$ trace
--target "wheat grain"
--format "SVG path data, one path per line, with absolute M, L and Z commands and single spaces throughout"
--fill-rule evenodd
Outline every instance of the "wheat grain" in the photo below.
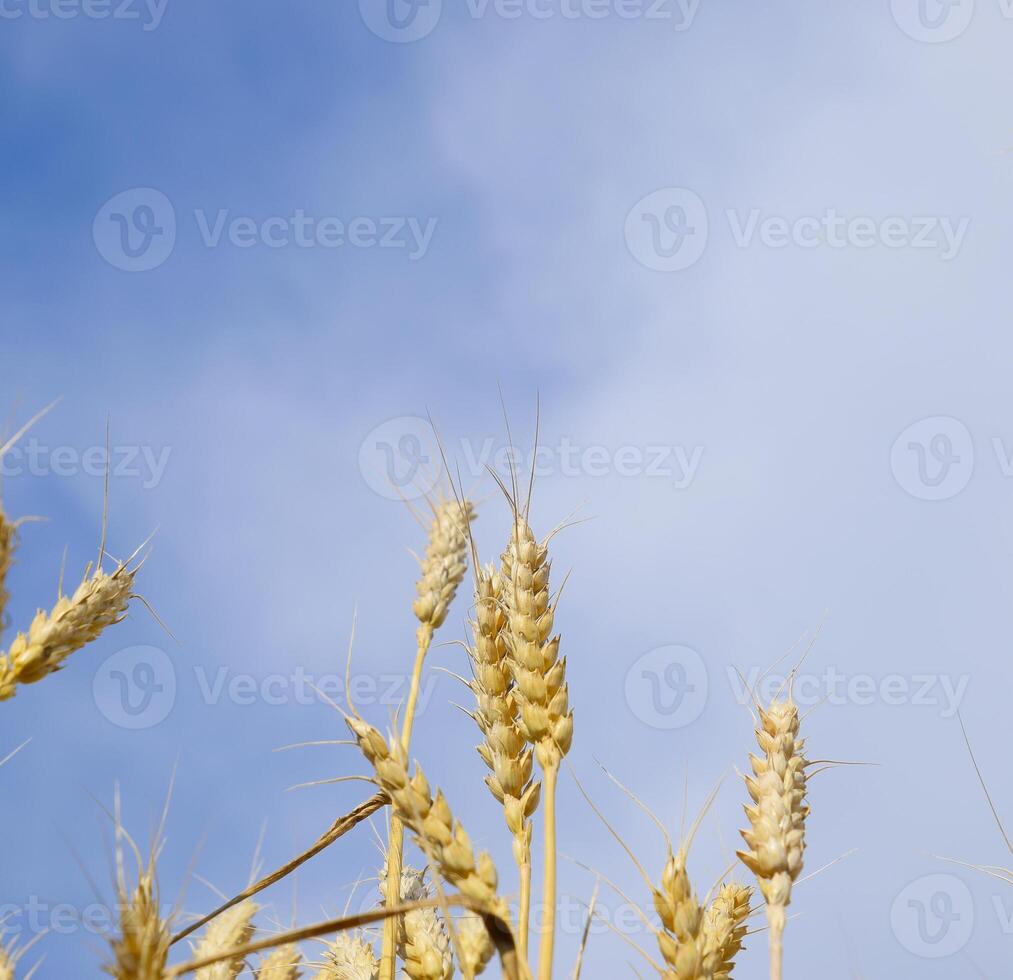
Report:
M 299 968 L 302 961 L 301 953 L 296 945 L 292 944 L 279 947 L 263 959 L 256 975 L 257 980 L 299 980 L 302 974 Z
M 733 882 L 723 886 L 706 910 L 703 927 L 705 968 L 714 980 L 730 980 L 735 958 L 742 949 L 747 929 L 745 923 L 749 914 L 752 891 L 749 887 Z
M 397 929 L 397 954 L 404 961 L 405 973 L 413 980 L 445 980 L 452 974 L 453 964 L 449 936 L 435 908 L 415 909 L 398 918 Z M 400 899 L 402 905 L 430 897 L 430 890 L 425 880 L 425 871 L 407 866 L 402 868 Z M 380 892 L 386 901 L 387 895 L 386 866 L 380 873 Z
M 14 697 L 18 686 L 37 682 L 61 668 L 68 657 L 94 640 L 108 627 L 120 622 L 125 616 L 132 593 L 136 571 L 121 562 L 111 575 L 100 569 L 87 568 L 82 582 L 71 596 L 61 595 L 51 611 L 39 610 L 26 633 L 18 633 L 8 650 L 0 656 L 0 701 Z
M 243 946 L 249 942 L 254 932 L 253 918 L 260 908 L 255 902 L 248 900 L 235 906 L 212 921 L 194 950 L 194 957 L 198 959 Z M 244 967 L 244 959 L 240 957 L 235 959 L 222 961 L 197 970 L 195 980 L 235 980 Z
M 746 786 L 754 805 L 745 807 L 751 829 L 741 831 L 749 850 L 737 852 L 740 859 L 756 875 L 760 891 L 765 901 L 770 934 L 771 980 L 780 980 L 782 967 L 782 940 L 793 884 L 802 869 L 805 846 L 805 824 L 810 810 L 806 802 L 806 760 L 804 756 L 804 739 L 799 738 L 800 718 L 796 705 L 790 700 L 773 702 L 766 710 L 760 709 L 760 723 L 756 735 L 762 756 L 750 755 L 754 775 L 745 777 Z

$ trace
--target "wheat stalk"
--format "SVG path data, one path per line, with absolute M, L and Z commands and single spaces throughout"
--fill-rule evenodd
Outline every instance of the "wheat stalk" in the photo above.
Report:
M 503 808 L 507 825 L 513 837 L 513 854 L 520 876 L 518 947 L 520 958 L 526 958 L 531 888 L 531 851 L 532 831 L 530 820 L 539 802 L 540 784 L 532 779 L 533 753 L 518 725 L 518 707 L 506 643 L 507 619 L 503 599 L 503 578 L 490 566 L 476 570 L 475 619 L 472 624 L 473 645 L 469 648 L 473 677 L 469 685 L 476 699 L 476 708 L 472 716 L 485 737 L 477 752 L 491 771 L 485 782 Z
M 302 957 L 298 947 L 292 944 L 279 947 L 263 959 L 256 975 L 257 980 L 298 980 L 302 975 L 300 968 Z
M 450 605 L 467 569 L 467 546 L 474 509 L 470 501 L 459 502 L 455 499 L 442 501 L 434 507 L 433 519 L 430 525 L 425 556 L 421 563 L 421 576 L 416 585 L 417 596 L 412 607 L 419 624 L 416 635 L 417 649 L 400 737 L 406 751 L 410 744 L 420 688 L 423 667 L 435 631 L 445 621 Z M 388 908 L 397 904 L 397 884 L 400 878 L 403 847 L 403 828 L 395 813 L 391 820 L 387 851 L 389 885 L 388 894 Z M 389 918 L 384 924 L 381 951 L 380 980 L 393 980 L 395 965 L 395 922 Z
M 68 657 L 99 637 L 106 628 L 119 622 L 125 617 L 133 591 L 136 568 L 130 568 L 127 563 L 119 563 L 112 574 L 105 573 L 100 566 L 87 568 L 82 582 L 71 596 L 61 595 L 52 609 L 38 611 L 27 632 L 18 634 L 6 652 L 0 655 L 0 702 L 14 697 L 18 686 L 35 683 L 61 668 Z
M 749 849 L 738 853 L 739 858 L 756 875 L 760 891 L 765 901 L 770 935 L 770 964 L 772 980 L 780 980 L 782 975 L 783 935 L 793 884 L 802 869 L 805 846 L 805 824 L 810 811 L 806 801 L 806 760 L 804 756 L 804 739 L 799 738 L 800 720 L 798 708 L 790 699 L 783 701 L 775 701 L 766 710 L 760 709 L 756 736 L 762 755 L 750 755 L 753 775 L 744 777 L 753 805 L 745 807 L 751 829 L 740 831 Z
M 511 539 L 502 557 L 503 576 L 509 584 L 504 590 L 503 602 L 507 619 L 506 643 L 515 686 L 514 693 L 518 708 L 517 722 L 519 730 L 535 748 L 535 754 L 544 773 L 544 841 L 543 912 L 544 917 L 539 954 L 539 980 L 551 980 L 555 933 L 556 856 L 556 793 L 560 763 L 572 744 L 573 714 L 569 707 L 567 686 L 565 681 L 566 661 L 558 657 L 560 638 L 552 635 L 555 607 L 551 605 L 548 588 L 550 567 L 547 544 L 536 540 L 527 521 L 515 507 Z
M 253 919 L 260 907 L 253 901 L 247 900 L 233 907 L 210 923 L 204 935 L 194 948 L 194 956 L 199 959 L 212 956 L 221 951 L 243 946 L 251 940 L 255 929 Z M 196 973 L 196 980 L 236 980 L 245 965 L 242 957 L 230 960 L 222 961 L 200 969 Z

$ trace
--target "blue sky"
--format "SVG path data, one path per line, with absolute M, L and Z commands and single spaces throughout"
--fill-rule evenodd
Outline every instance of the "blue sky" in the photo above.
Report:
M 29 908 L 43 906 L 42 976 L 98 977 L 103 937 L 49 920 L 66 905 L 73 923 L 110 890 L 108 806 L 119 784 L 128 828 L 145 842 L 177 768 L 161 877 L 170 901 L 189 876 L 182 913 L 200 913 L 245 884 L 262 829 L 264 865 L 282 864 L 367 791 L 355 783 L 284 792 L 299 782 L 364 771 L 347 747 L 272 752 L 288 742 L 343 737 L 336 713 L 299 695 L 301 680 L 340 674 L 356 608 L 355 670 L 371 721 L 388 720 L 414 648 L 410 604 L 421 532 L 384 480 L 435 449 L 422 421 L 429 411 L 481 507 L 475 534 L 486 559 L 502 550 L 509 519 L 484 468 L 506 444 L 499 385 L 521 450 L 529 450 L 537 396 L 545 449 L 532 512 L 536 530 L 590 516 L 555 539 L 556 579 L 572 571 L 558 614 L 577 717 L 571 775 L 564 780 L 564 895 L 575 904 L 591 894 L 590 863 L 646 905 L 645 885 L 580 797 L 575 776 L 660 874 L 664 841 L 597 766 L 615 771 L 677 831 L 724 775 L 724 784 L 694 846 L 692 869 L 703 891 L 731 863 L 752 729 L 734 667 L 753 679 L 806 632 L 822 631 L 805 664 L 810 756 L 879 764 L 830 770 L 813 779 L 809 869 L 858 851 L 799 887 L 786 947 L 789 977 L 997 976 L 1009 953 L 1013 897 L 997 882 L 932 855 L 991 865 L 1007 860 L 960 735 L 958 707 L 1000 810 L 1013 819 L 1006 754 L 1013 426 L 1010 421 L 1008 299 L 1013 123 L 1007 102 L 1013 22 L 1001 0 L 859 2 L 846 8 L 779 5 L 443 0 L 402 14 L 415 41 L 384 40 L 381 4 L 135 2 L 100 20 L 97 5 L 4 0 L 0 29 L 0 273 L 6 384 L 0 410 L 21 419 L 61 394 L 60 405 L 6 463 L 4 507 L 49 519 L 26 527 L 5 640 L 53 595 L 65 546 L 70 582 L 98 549 L 103 483 L 88 455 L 112 431 L 110 551 L 126 555 L 158 528 L 139 584 L 175 640 L 141 606 L 62 673 L 4 705 L 0 750 L 33 739 L 0 773 L 0 814 L 16 847 L 4 849 L 1 898 L 28 935 Z M 435 671 L 413 750 L 504 870 L 511 859 L 453 679 Z M 377 859 L 365 830 L 266 895 L 265 926 L 336 913 Z M 612 893 L 585 977 L 647 974 L 619 933 L 654 951 Z M 462 672 L 467 601 L 457 602 L 430 663 Z M 119 697 L 127 678 L 150 689 L 150 712 L 132 716 Z M 764 976 L 764 936 L 750 940 L 740 975 Z M 561 939 L 557 969 L 568 971 L 578 939 L 573 927 Z

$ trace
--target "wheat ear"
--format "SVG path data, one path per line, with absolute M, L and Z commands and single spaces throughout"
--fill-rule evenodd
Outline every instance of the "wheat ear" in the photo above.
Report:
M 398 954 L 404 961 L 404 971 L 411 980 L 448 980 L 453 972 L 453 959 L 450 946 L 450 938 L 436 908 L 421 908 L 413 910 L 398 918 Z M 425 870 L 404 866 L 401 877 L 401 904 L 408 904 L 430 897 L 430 891 L 425 879 Z M 381 892 L 386 899 L 386 878 L 381 875 Z
M 299 968 L 302 962 L 302 957 L 298 947 L 293 944 L 279 947 L 263 959 L 256 974 L 257 980 L 299 980 L 302 974 Z
M 325 954 L 325 964 L 315 976 L 313 980 L 377 980 L 379 965 L 373 946 L 359 932 L 353 933 L 338 933 L 333 941 L 328 943 Z
M 753 775 L 744 777 L 753 805 L 745 807 L 751 829 L 740 831 L 749 849 L 738 852 L 738 856 L 755 875 L 766 905 L 770 937 L 770 968 L 772 980 L 782 980 L 783 935 L 793 884 L 802 869 L 805 846 L 805 824 L 810 811 L 806 801 L 806 760 L 804 756 L 804 739 L 799 737 L 800 719 L 797 706 L 790 700 L 773 702 L 766 710 L 760 709 L 756 736 L 762 754 L 750 756 Z
M 470 525 L 474 517 L 473 505 L 468 501 L 446 500 L 435 506 L 424 559 L 421 563 L 421 576 L 416 586 L 417 596 L 413 604 L 413 611 L 418 621 L 416 654 L 400 737 L 406 751 L 410 744 L 421 683 L 423 666 L 435 631 L 445 620 L 451 603 L 467 569 L 467 549 Z M 404 831 L 395 813 L 391 820 L 387 851 L 388 874 L 389 878 L 388 908 L 397 904 L 397 884 L 400 878 Z M 380 980 L 393 980 L 395 968 L 396 923 L 390 918 L 384 922 L 381 951 Z
M 391 798 L 393 811 L 402 824 L 412 830 L 420 847 L 443 877 L 466 897 L 505 922 L 509 922 L 509 909 L 504 899 L 497 894 L 498 875 L 492 858 L 484 851 L 476 857 L 469 836 L 459 822 L 455 820 L 443 794 L 437 790 L 435 798 L 420 767 L 416 766 L 414 774 L 409 773 L 407 753 L 399 739 L 393 735 L 389 741 L 377 730 L 361 719 L 348 717 L 347 723 L 361 750 L 374 769 L 376 784 Z M 392 938 L 396 938 L 396 930 L 392 930 Z
M 555 607 L 551 605 L 548 588 L 550 567 L 547 544 L 536 540 L 525 518 L 515 508 L 513 533 L 502 559 L 503 576 L 508 584 L 504 590 L 504 606 L 507 618 L 506 642 L 513 677 L 519 730 L 535 748 L 535 754 L 544 773 L 544 844 L 545 862 L 543 884 L 543 922 L 539 955 L 539 980 L 550 980 L 552 974 L 555 931 L 556 860 L 556 790 L 561 760 L 570 748 L 573 734 L 573 714 L 569 707 L 565 677 L 566 661 L 558 657 L 560 638 L 552 635 Z
M 456 944 L 459 963 L 462 974 L 466 980 L 476 977 L 483 972 L 494 954 L 495 949 L 487 931 L 480 918 L 473 914 L 467 914 L 456 920 Z
M 513 854 L 520 873 L 520 892 L 518 930 L 518 954 L 526 961 L 531 895 L 531 851 L 532 831 L 530 820 L 539 803 L 540 784 L 532 779 L 533 749 L 529 747 L 518 723 L 519 712 L 507 650 L 507 619 L 503 599 L 503 578 L 490 565 L 476 571 L 475 618 L 472 624 L 473 644 L 469 648 L 473 677 L 470 686 L 476 700 L 476 710 L 471 714 L 485 737 L 477 751 L 491 771 L 485 782 L 503 808 L 507 825 L 513 837 Z
M 169 924 L 161 918 L 154 857 L 139 870 L 137 885 L 131 891 L 127 888 L 122 861 L 122 852 L 118 851 L 117 887 L 119 910 L 119 935 L 111 940 L 112 960 L 104 970 L 116 980 L 162 980 L 167 960 L 171 934 Z
M 17 525 L 8 519 L 0 501 L 0 635 L 2 633 L 7 606 L 10 598 L 10 594 L 6 587 L 7 576 L 12 565 L 17 544 Z M 2 980 L 4 975 L 0 974 L 0 980 Z
M 118 623 L 125 617 L 133 591 L 136 570 L 121 562 L 111 574 L 88 565 L 82 582 L 71 596 L 61 595 L 51 611 L 39 610 L 26 633 L 19 632 L 5 654 L 0 654 L 0 701 L 14 697 L 18 686 L 37 682 L 61 668 L 68 657 L 100 636 L 107 627 Z
M 735 958 L 742 949 L 747 931 L 745 923 L 749 915 L 752 890 L 747 886 L 732 882 L 723 886 L 706 910 L 703 929 L 705 966 L 714 980 L 731 980 Z
M 211 956 L 219 952 L 243 946 L 250 942 L 254 932 L 253 918 L 260 909 L 255 902 L 248 900 L 235 906 L 212 921 L 194 950 L 194 958 L 199 959 Z M 243 969 L 245 961 L 240 957 L 230 960 L 221 961 L 196 971 L 196 980 L 235 980 Z
M 653 891 L 654 905 L 664 929 L 658 933 L 659 947 L 668 969 L 664 980 L 711 980 L 711 974 L 705 970 L 705 911 L 694 890 L 687 871 L 687 849 L 685 845 L 676 852 L 670 850 L 662 875 L 661 886 Z

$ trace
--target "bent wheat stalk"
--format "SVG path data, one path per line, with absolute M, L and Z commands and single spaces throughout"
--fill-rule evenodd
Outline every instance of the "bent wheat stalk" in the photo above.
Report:
M 418 621 L 416 654 L 400 737 L 406 751 L 410 744 L 421 683 L 423 667 L 435 632 L 445 621 L 451 603 L 466 571 L 468 533 L 475 512 L 470 501 L 459 502 L 455 499 L 442 501 L 434 509 L 425 556 L 421 563 L 422 574 L 416 586 L 417 597 L 413 604 L 413 611 Z M 391 820 L 387 851 L 388 873 L 388 906 L 397 903 L 402 859 L 404 831 L 395 813 Z M 395 969 L 395 923 L 389 918 L 384 924 L 380 968 L 380 980 L 393 980 Z
M 518 958 L 512 929 L 507 921 L 481 903 L 464 894 L 454 894 L 398 906 L 391 909 L 383 908 L 366 913 L 331 920 L 287 932 L 234 949 L 222 951 L 202 960 L 193 960 L 166 968 L 160 980 L 171 980 L 223 960 L 228 960 L 303 941 L 378 923 L 392 916 L 402 916 L 419 907 L 447 907 L 464 909 L 478 915 L 487 934 L 492 940 L 499 955 L 504 980 L 529 980 Z
M 338 819 L 309 849 L 275 871 L 261 879 L 204 917 L 199 919 L 181 931 L 172 938 L 172 945 L 190 935 L 223 913 L 287 876 L 374 813 L 389 803 L 389 798 L 384 793 L 377 793 L 352 811 Z

